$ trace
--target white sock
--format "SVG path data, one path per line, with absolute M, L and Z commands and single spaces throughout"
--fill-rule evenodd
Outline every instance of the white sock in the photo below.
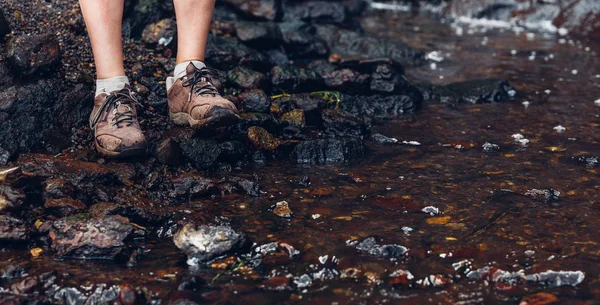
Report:
M 185 61 L 176 65 L 174 69 L 173 76 L 174 77 L 167 77 L 166 83 L 167 91 L 168 92 L 177 79 L 178 79 L 186 75 L 186 71 L 189 64 L 192 63 L 196 68 L 200 69 L 206 66 L 202 61 L 194 60 L 190 61 Z
M 103 79 L 96 79 L 96 88 L 95 97 L 102 93 L 109 93 L 118 90 L 123 89 L 125 86 L 130 84 L 127 76 L 119 76 Z
M 191 63 L 197 68 L 200 69 L 206 66 L 205 65 L 202 61 L 197 60 L 193 60 L 191 61 L 185 61 L 176 65 L 174 70 L 173 75 L 176 79 L 180 78 L 186 75 L 186 70 L 190 62 Z

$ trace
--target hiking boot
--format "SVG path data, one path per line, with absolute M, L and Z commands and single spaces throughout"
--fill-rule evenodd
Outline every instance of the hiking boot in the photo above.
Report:
M 206 127 L 220 127 L 229 125 L 239 118 L 237 114 L 238 110 L 234 104 L 221 96 L 215 86 L 219 80 L 216 71 L 204 67 L 199 69 L 191 63 L 186 67 L 186 75 L 177 79 L 170 77 L 167 80 L 169 115 L 176 125 L 189 126 L 195 129 Z
M 90 126 L 94 133 L 94 139 L 95 145 L 99 153 L 106 156 L 113 157 L 124 157 L 144 154 L 146 151 L 147 144 L 138 122 L 135 105 L 137 102 L 128 84 L 125 88 L 109 93 L 102 93 L 97 96 L 94 101 L 94 107 L 89 121 Z

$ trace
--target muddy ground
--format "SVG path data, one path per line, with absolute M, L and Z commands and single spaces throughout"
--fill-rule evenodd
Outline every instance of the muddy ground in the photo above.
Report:
M 599 121 L 600 71 L 594 2 L 540 3 L 472 6 L 468 1 L 400 6 L 396 11 L 366 10 L 363 1 L 305 2 L 258 1 L 247 7 L 244 1 L 228 0 L 216 6 L 206 62 L 223 71 L 222 91 L 244 111 L 240 121 L 229 128 L 196 132 L 173 126 L 166 115 L 165 78 L 173 68 L 176 45 L 172 6 L 168 2 L 145 0 L 127 2 L 123 33 L 128 73 L 143 106 L 139 109 L 142 127 L 151 144 L 148 156 L 127 160 L 104 159 L 95 153 L 87 120 L 92 104 L 94 69 L 85 28 L 76 1 L 2 1 L 0 77 L 0 303 L 13 304 L 281 304 L 370 304 L 403 302 L 418 304 L 593 304 L 598 302 L 598 216 Z M 472 18 L 511 22 L 490 27 L 473 25 Z M 539 26 L 541 20 L 555 25 L 554 30 Z

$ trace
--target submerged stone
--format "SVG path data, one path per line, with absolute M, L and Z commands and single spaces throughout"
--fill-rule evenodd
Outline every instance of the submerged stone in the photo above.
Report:
M 364 252 L 376 257 L 387 258 L 396 258 L 401 256 L 405 254 L 408 250 L 407 248 L 402 246 L 393 244 L 383 245 L 378 245 L 374 237 L 370 237 L 355 245 L 357 250 Z
M 364 156 L 364 144 L 360 139 L 354 138 L 345 138 L 343 139 L 322 139 L 305 141 L 297 144 L 291 154 L 291 157 L 294 162 L 301 164 L 327 164 L 346 163 L 358 160 Z
M 458 103 L 477 104 L 497 102 L 504 102 L 513 98 L 518 92 L 507 82 L 503 80 L 493 79 L 485 79 L 483 80 L 477 80 L 454 83 L 443 86 L 435 87 L 429 92 L 430 96 L 429 100 L 438 101 L 442 103 Z
M 187 254 L 188 258 L 187 263 L 190 265 L 197 265 L 211 260 L 241 247 L 244 243 L 246 239 L 244 234 L 234 231 L 231 227 L 224 225 L 212 226 L 214 225 L 202 225 L 198 226 L 188 223 L 181 228 L 175 235 L 173 239 L 176 246 Z

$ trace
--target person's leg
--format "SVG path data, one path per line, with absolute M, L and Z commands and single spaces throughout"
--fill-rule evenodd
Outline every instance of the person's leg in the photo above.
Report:
M 122 19 L 124 7 L 124 0 L 80 0 L 80 5 L 84 18 L 91 43 L 97 72 L 97 79 L 103 79 L 120 76 L 125 76 L 123 63 L 122 42 Z
M 192 60 L 203 61 L 205 56 L 205 51 L 213 12 L 215 3 L 215 0 L 174 0 L 175 11 L 176 15 L 178 43 L 177 64 Z
M 80 0 L 80 5 L 87 28 L 91 43 L 97 72 L 96 91 L 93 110 L 90 119 L 90 125 L 94 133 L 94 141 L 97 149 L 100 153 L 108 156 L 119 157 L 141 154 L 145 152 L 147 144 L 138 122 L 135 106 L 136 101 L 129 86 L 129 82 L 125 74 L 123 63 L 122 38 L 122 21 L 124 6 L 124 0 Z
M 212 15 L 214 8 L 215 0 L 174 0 L 176 16 L 178 37 L 178 52 L 173 77 L 167 78 L 169 113 L 175 124 L 197 128 L 208 126 L 217 126 L 228 125 L 237 118 L 237 109 L 233 103 L 223 98 L 214 86 L 217 76 L 205 68 L 204 59 Z

